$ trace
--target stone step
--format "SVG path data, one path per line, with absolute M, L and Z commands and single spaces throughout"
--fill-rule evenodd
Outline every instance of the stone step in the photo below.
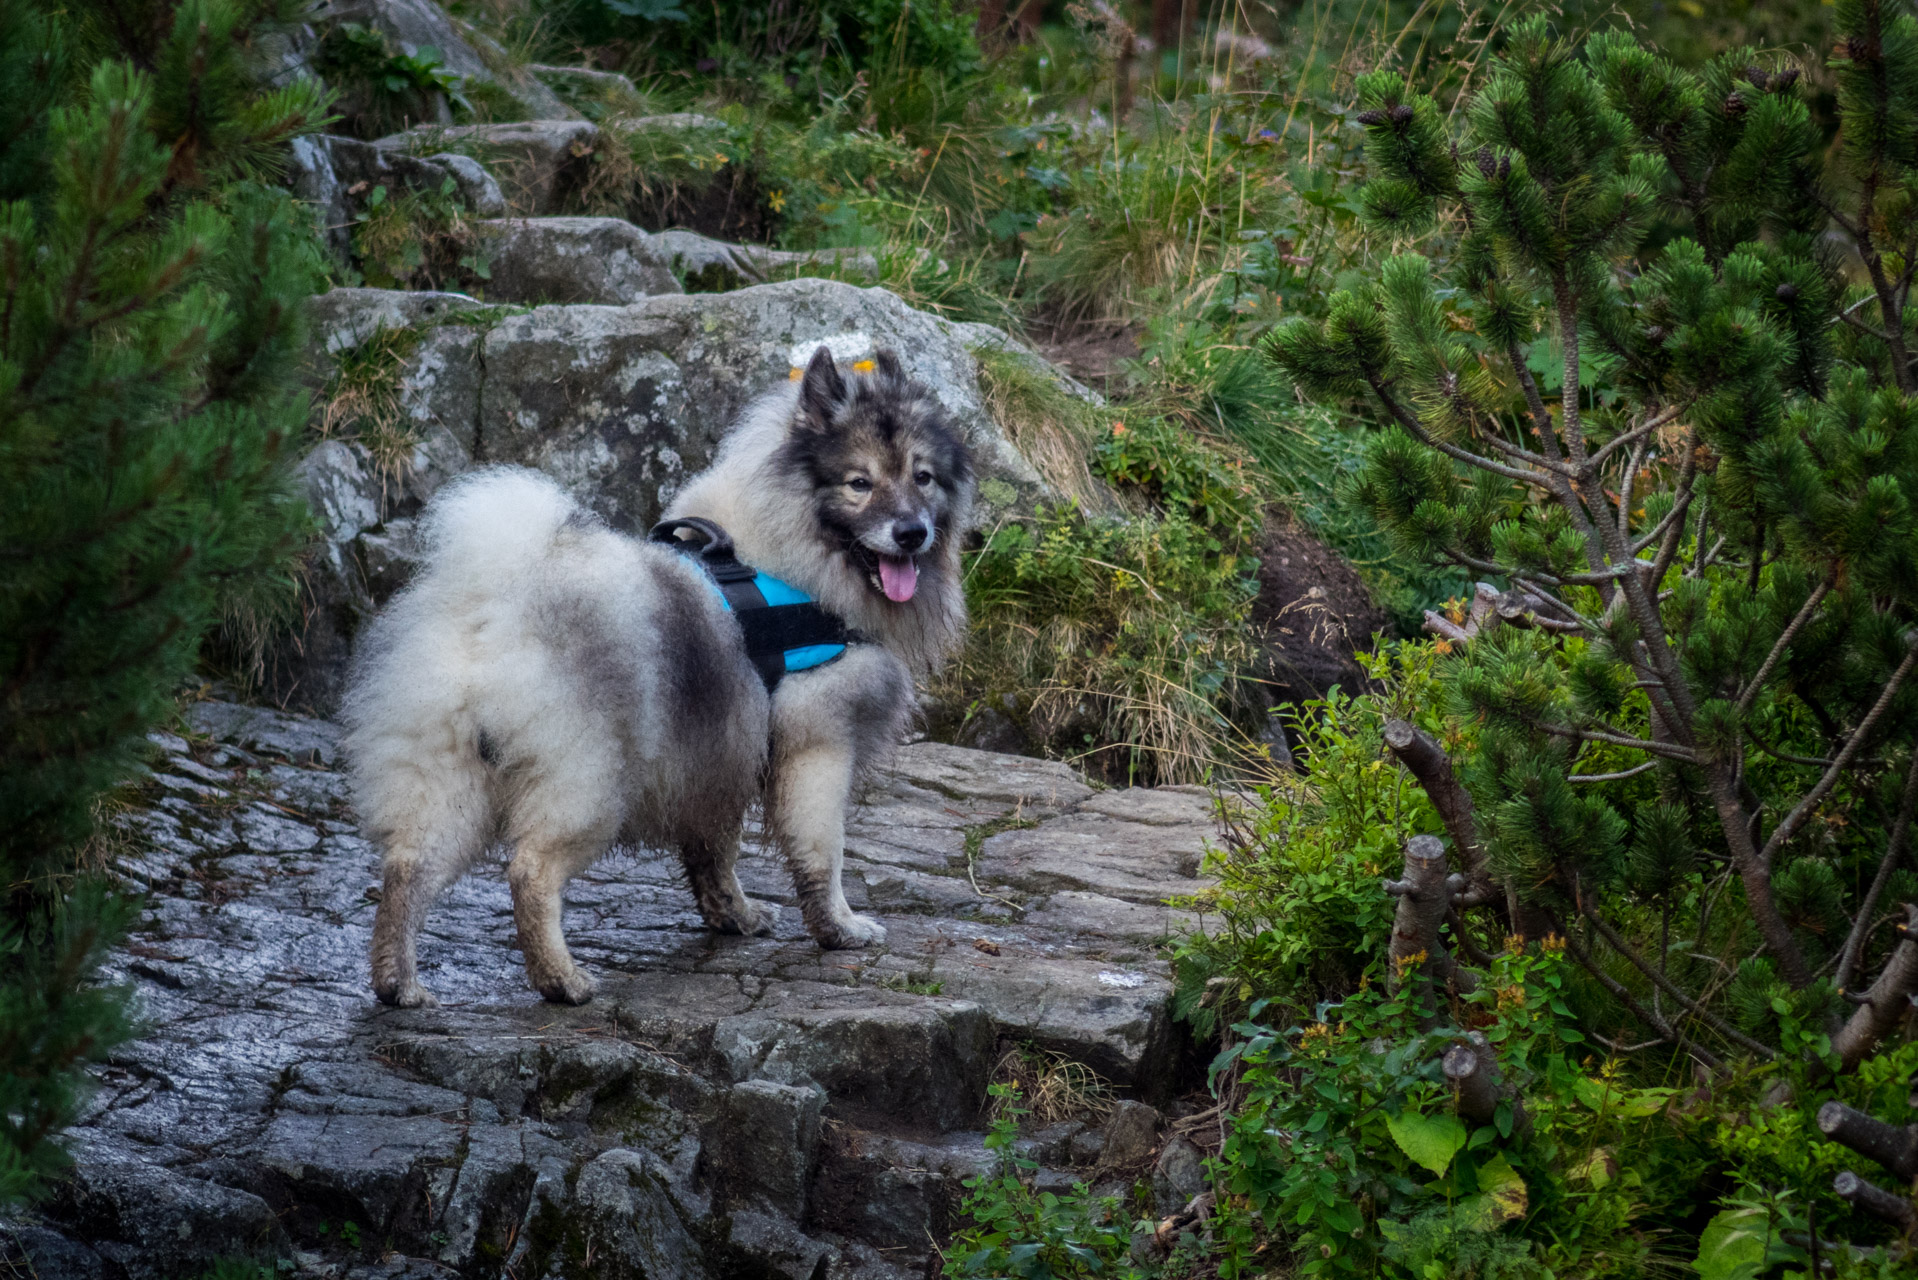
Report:
M 261 708 L 207 700 L 190 706 L 177 733 L 157 733 L 138 803 L 121 814 L 116 868 L 146 893 L 149 911 L 109 975 L 134 984 L 150 1031 L 101 1070 L 99 1100 L 74 1136 L 75 1174 L 34 1221 L 0 1225 L 0 1248 L 27 1252 L 41 1277 L 100 1276 L 109 1265 L 135 1280 L 197 1274 L 217 1256 L 293 1257 L 304 1280 L 545 1274 L 593 1252 L 614 1275 L 780 1274 L 875 1279 L 922 1274 L 927 1247 L 951 1229 L 968 1179 L 987 1167 L 985 1091 L 1010 1044 L 1090 1065 L 1116 1088 L 1159 1100 L 1199 1078 L 1170 1015 L 1170 973 L 1143 920 L 1178 921 L 1140 887 L 1156 872 L 1163 897 L 1203 887 L 1185 853 L 1211 831 L 1203 796 L 1188 790 L 1096 791 L 1062 765 L 926 743 L 903 747 L 861 797 L 846 883 L 870 902 L 901 875 L 950 889 L 913 916 L 887 916 L 888 945 L 872 952 L 819 952 L 789 909 L 771 938 L 719 938 L 705 932 L 669 856 L 618 849 L 570 886 L 566 927 L 577 955 L 602 983 L 589 1006 L 550 1007 L 524 986 L 498 857 L 452 888 L 429 918 L 421 958 L 440 1008 L 386 1010 L 366 990 L 378 852 L 356 832 L 333 723 Z M 1158 1112 L 1128 1100 L 1110 1114 L 1035 1130 L 1028 1147 L 1050 1188 L 1084 1177 L 1144 1176 L 1158 1138 Z M 1063 839 L 1098 831 L 1117 898 L 984 851 L 1009 834 L 1041 849 L 1055 829 Z M 750 844 L 742 863 L 749 892 L 774 902 L 791 887 L 767 849 Z M 1013 868 L 982 897 L 968 874 L 968 854 Z M 932 851 L 915 866 L 880 856 L 912 846 Z

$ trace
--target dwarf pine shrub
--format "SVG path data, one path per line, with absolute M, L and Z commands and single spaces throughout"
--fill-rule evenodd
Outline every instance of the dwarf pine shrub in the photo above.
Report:
M 60 1161 L 54 1136 L 76 1114 L 85 1067 L 129 1032 L 123 993 L 93 986 L 96 964 L 127 923 L 133 904 L 110 893 L 80 850 L 102 793 L 130 774 L 144 733 L 170 711 L 172 695 L 226 606 L 281 582 L 304 517 L 281 489 L 279 453 L 299 435 L 305 406 L 290 377 L 300 337 L 300 303 L 319 276 L 311 221 L 281 192 L 260 184 L 285 141 L 323 122 L 325 91 L 309 80 L 262 93 L 249 66 L 249 37 L 284 14 L 257 0 L 196 0 L 143 10 L 148 21 L 118 22 L 94 6 L 64 7 L 30 1 L 0 7 L 0 890 L 6 900 L 0 959 L 0 1201 L 26 1194 Z

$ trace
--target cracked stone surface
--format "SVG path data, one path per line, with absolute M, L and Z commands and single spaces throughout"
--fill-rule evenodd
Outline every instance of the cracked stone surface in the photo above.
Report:
M 545 1005 L 523 979 L 499 856 L 446 892 L 422 938 L 422 977 L 443 1002 L 436 1010 L 387 1010 L 370 997 L 365 956 L 378 893 L 377 851 L 356 832 L 331 722 L 207 700 L 190 706 L 181 734 L 158 733 L 138 802 L 119 814 L 115 869 L 149 906 L 110 975 L 135 985 L 148 1032 L 105 1065 L 90 1113 L 71 1139 L 76 1171 L 36 1220 L 0 1225 L 0 1260 L 29 1259 L 39 1277 L 190 1277 L 218 1256 L 287 1260 L 305 1277 L 545 1276 L 886 1278 L 924 1275 L 928 1249 L 950 1232 L 966 1178 L 984 1168 L 984 1088 L 1008 1043 L 1032 1044 L 1090 1065 L 1126 1094 L 1154 1103 L 1191 1080 L 1195 1064 L 1169 1013 L 1170 976 L 1159 943 L 1188 920 L 1165 900 L 1200 890 L 1199 853 L 1216 830 L 1210 796 L 1189 788 L 1097 792 L 1064 765 L 925 742 L 902 747 L 850 816 L 845 884 L 851 904 L 885 919 L 889 944 L 870 952 L 820 952 L 804 934 L 783 865 L 755 843 L 740 864 L 749 894 L 784 906 L 774 937 L 741 939 L 706 932 L 670 854 L 619 848 L 571 886 L 565 924 L 576 956 L 601 979 L 598 998 L 580 1009 Z M 1099 1162 L 1103 1135 L 1072 1123 L 1031 1145 L 1056 1186 Z M 1133 1129 L 1151 1107 L 1128 1102 L 1116 1113 Z

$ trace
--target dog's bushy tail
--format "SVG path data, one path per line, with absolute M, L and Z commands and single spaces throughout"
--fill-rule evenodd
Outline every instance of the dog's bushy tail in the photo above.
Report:
M 521 468 L 497 467 L 466 474 L 442 489 L 427 507 L 423 529 L 428 570 L 448 585 L 469 581 L 477 586 L 517 579 L 548 553 L 561 527 L 585 514 L 556 482 L 537 472 Z

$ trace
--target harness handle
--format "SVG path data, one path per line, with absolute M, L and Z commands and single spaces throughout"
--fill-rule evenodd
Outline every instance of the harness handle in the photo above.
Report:
M 686 517 L 659 522 L 649 531 L 648 540 L 694 553 L 714 580 L 721 583 L 752 581 L 756 576 L 756 571 L 738 560 L 734 544 L 729 534 L 713 521 L 698 517 Z M 697 541 L 680 538 L 681 531 L 689 531 L 700 536 Z

